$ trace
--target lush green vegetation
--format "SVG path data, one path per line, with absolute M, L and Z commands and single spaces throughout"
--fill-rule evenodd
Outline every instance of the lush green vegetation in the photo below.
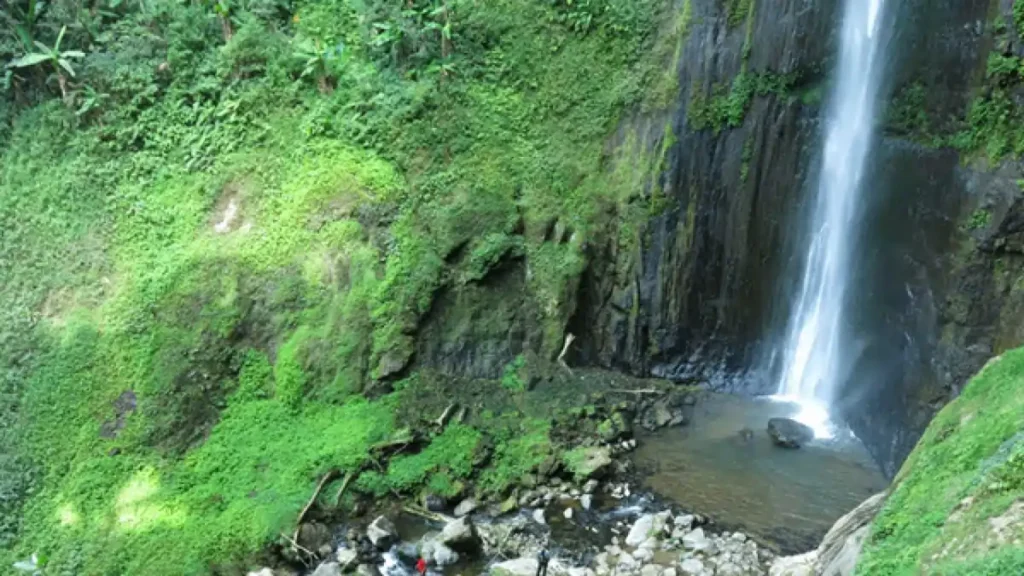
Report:
M 744 71 L 734 78 L 729 86 L 719 84 L 713 87 L 711 96 L 704 95 L 697 86 L 692 87 L 688 115 L 690 127 L 697 130 L 713 129 L 716 133 L 726 128 L 735 128 L 741 126 L 754 96 L 774 95 L 784 97 L 791 96 L 792 90 L 798 79 L 797 75 L 780 75 L 769 72 L 757 74 Z
M 1017 349 L 993 361 L 969 383 L 960 397 L 945 407 L 935 419 L 897 477 L 894 490 L 873 526 L 873 531 L 858 566 L 857 573 L 882 576 L 911 574 L 988 575 L 1018 573 L 1024 565 L 1024 556 L 1016 543 L 1023 535 L 1020 514 L 1013 506 L 1024 496 L 1024 468 L 1021 464 L 1024 445 L 1024 398 L 1020 393 L 1024 380 L 1024 349 Z M 1003 515 L 1013 519 L 1006 528 L 997 528 L 993 520 Z
M 377 470 L 374 448 L 408 432 L 409 421 L 394 422 L 410 391 L 389 392 L 389 380 L 408 371 L 418 324 L 439 290 L 478 284 L 507 258 L 527 259 L 529 297 L 538 304 L 544 353 L 557 352 L 568 313 L 567 298 L 585 263 L 582 248 L 621 207 L 626 217 L 646 217 L 645 188 L 652 161 L 605 170 L 604 143 L 625 109 L 666 106 L 675 79 L 662 70 L 666 58 L 676 58 L 688 25 L 682 16 L 664 38 L 656 38 L 663 0 L 411 0 L 250 0 L 245 2 L 20 0 L 1 9 L 0 59 L 12 65 L 4 69 L 0 117 L 0 368 L 3 409 L 0 413 L 0 562 L 43 553 L 53 574 L 182 574 L 245 564 L 292 521 L 319 478 L 329 470 L 367 470 L 352 486 L 369 494 L 461 493 L 472 479 L 483 492 L 499 494 L 551 456 L 550 424 L 543 419 L 495 418 L 496 425 L 453 425 L 422 440 L 423 451 L 394 458 Z M 523 366 L 513 361 L 504 381 L 511 390 L 523 388 Z M 471 479 L 471 467 L 493 442 L 489 467 Z
M 970 156 L 980 156 L 995 162 L 1008 158 L 1016 158 L 1024 154 L 1024 116 L 1017 101 L 1024 86 L 1024 61 L 1006 48 L 1024 37 L 1024 3 L 1014 1 L 1012 13 L 1014 26 L 1010 27 L 1002 16 L 997 16 L 990 24 L 996 46 L 987 58 L 983 82 L 961 118 L 938 118 L 933 112 L 927 87 L 919 82 L 912 82 L 898 90 L 888 108 L 885 128 L 891 133 L 908 138 L 929 148 L 953 147 Z

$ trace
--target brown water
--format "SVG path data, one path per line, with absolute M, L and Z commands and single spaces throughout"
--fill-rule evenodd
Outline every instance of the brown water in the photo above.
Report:
M 686 427 L 666 430 L 643 438 L 634 458 L 647 488 L 689 510 L 709 517 L 724 528 L 741 530 L 787 553 L 812 550 L 837 519 L 870 496 L 885 489 L 887 482 L 857 439 L 846 431 L 826 442 L 814 442 L 798 450 L 786 450 L 773 445 L 765 430 L 769 418 L 793 416 L 795 406 L 762 399 L 723 395 L 711 395 L 697 406 L 691 424 Z M 745 440 L 739 432 L 745 428 L 753 431 L 753 437 Z

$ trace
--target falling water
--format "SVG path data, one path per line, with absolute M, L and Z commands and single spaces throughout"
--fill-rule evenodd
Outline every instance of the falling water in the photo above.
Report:
M 837 75 L 828 110 L 822 163 L 801 286 L 782 353 L 783 363 L 778 395 L 801 405 L 800 420 L 814 428 L 819 437 L 832 434 L 827 412 L 843 373 L 845 295 L 850 276 L 851 258 L 856 229 L 860 193 L 875 121 L 875 105 L 879 95 L 881 32 L 879 28 L 880 14 L 885 0 L 846 0 Z

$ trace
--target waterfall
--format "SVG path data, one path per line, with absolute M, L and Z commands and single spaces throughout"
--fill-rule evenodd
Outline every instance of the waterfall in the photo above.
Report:
M 782 368 L 777 395 L 799 404 L 802 410 L 797 419 L 814 428 L 819 436 L 830 436 L 828 411 L 844 373 L 845 336 L 844 331 L 845 300 L 860 210 L 859 198 L 875 123 L 875 108 L 879 95 L 882 38 L 879 22 L 884 0 L 845 0 L 838 67 L 827 111 L 821 170 L 818 179 L 802 280 L 781 352 Z

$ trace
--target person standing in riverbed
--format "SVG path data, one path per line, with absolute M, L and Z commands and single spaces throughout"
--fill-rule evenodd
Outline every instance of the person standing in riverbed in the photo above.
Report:
M 550 555 L 546 543 L 538 553 L 537 557 L 538 563 L 537 576 L 547 576 L 547 570 L 550 559 Z
M 415 568 L 417 573 L 421 576 L 425 576 L 427 572 L 427 564 L 425 559 L 421 557 L 417 560 Z

